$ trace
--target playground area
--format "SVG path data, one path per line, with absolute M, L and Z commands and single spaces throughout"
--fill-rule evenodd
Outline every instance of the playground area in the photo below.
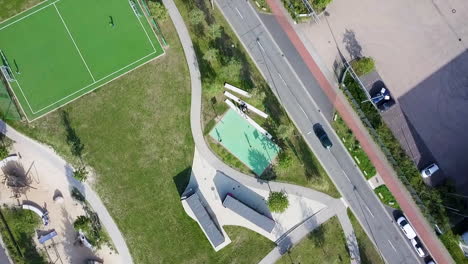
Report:
M 2 72 L 27 119 L 32 121 L 60 107 L 130 71 L 162 55 L 164 51 L 147 18 L 140 3 L 136 0 L 125 1 L 61 0 L 54 1 L 48 0 L 24 12 L 10 18 L 0 24 L 0 46 Z
M 3 209 L 10 208 L 6 211 L 20 211 L 27 216 L 40 219 L 40 224 L 35 228 L 34 233 L 27 236 L 12 235 L 21 246 L 28 236 L 32 236 L 31 245 L 27 250 L 39 253 L 49 263 L 85 263 L 89 260 L 94 260 L 106 263 L 123 263 L 119 255 L 105 244 L 100 249 L 96 248 L 90 249 L 79 239 L 78 232 L 74 227 L 74 221 L 80 216 L 88 214 L 81 203 L 72 197 L 69 179 L 65 176 L 66 168 L 57 169 L 43 154 L 32 150 L 29 144 L 14 142 L 10 153 L 16 153 L 1 161 L 0 165 L 3 183 L 0 187 L 0 199 Z M 1 226 L 7 225 L 11 228 L 17 227 L 13 219 L 7 220 Z M 35 261 L 26 263 L 44 263 Z M 21 186 L 23 187 L 12 187 L 12 185 Z M 15 181 L 11 182 L 14 176 Z
M 242 114 L 233 109 L 229 109 L 223 117 L 211 131 L 210 136 L 217 141 L 232 154 L 240 160 L 257 175 L 260 176 L 270 164 L 274 161 L 280 150 L 280 149 L 269 137 L 269 135 L 262 133 L 250 123 L 246 119 Z

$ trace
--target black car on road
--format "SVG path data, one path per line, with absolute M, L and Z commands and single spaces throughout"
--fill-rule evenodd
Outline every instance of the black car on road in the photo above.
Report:
M 317 123 L 313 125 L 313 130 L 315 134 L 320 141 L 324 148 L 329 149 L 333 146 L 333 145 L 331 141 L 323 128 L 321 124 Z

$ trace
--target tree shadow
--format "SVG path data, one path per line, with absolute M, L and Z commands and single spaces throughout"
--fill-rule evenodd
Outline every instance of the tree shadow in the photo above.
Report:
M 313 155 L 308 147 L 307 143 L 301 138 L 303 137 L 298 137 L 298 143 L 296 144 L 297 148 L 297 152 L 300 160 L 304 165 L 305 176 L 307 180 L 311 180 L 315 177 L 320 178 L 319 174 L 318 165 L 318 161 L 315 160 Z
M 192 170 L 191 167 L 187 167 L 187 168 L 180 172 L 175 176 L 173 177 L 173 181 L 175 185 L 178 192 L 179 196 L 183 196 L 182 195 L 186 189 L 190 181 L 191 174 Z
M 351 58 L 352 59 L 361 58 L 362 56 L 362 48 L 356 38 L 355 33 L 353 30 L 346 29 L 344 34 L 343 37 L 343 43 L 345 44 L 345 48 L 348 52 Z
M 77 134 L 75 130 L 71 125 L 71 124 L 68 112 L 67 112 L 63 110 L 61 113 L 62 117 L 62 122 L 65 128 L 66 132 L 66 140 L 69 145 L 71 149 L 71 153 L 75 156 L 81 159 L 83 154 L 84 149 L 84 145 L 81 141 L 80 137 Z
M 200 71 L 201 77 L 203 83 L 211 80 L 217 77 L 216 72 L 212 67 L 210 63 L 204 59 L 203 58 L 204 54 L 199 45 L 197 42 L 193 42 L 193 47 L 195 51 Z
M 270 162 L 266 156 L 261 152 L 255 149 L 250 148 L 248 152 L 248 160 L 252 170 L 257 176 L 261 176 L 264 172 Z

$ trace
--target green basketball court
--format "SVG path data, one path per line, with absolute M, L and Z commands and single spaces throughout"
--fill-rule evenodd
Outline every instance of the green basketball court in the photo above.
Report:
M 216 140 L 254 172 L 257 175 L 261 175 L 264 171 L 278 155 L 280 148 L 268 138 L 260 132 L 234 110 L 230 109 L 211 131 L 210 136 Z
M 2 59 L 3 65 L 8 66 L 13 78 L 9 83 L 14 94 L 28 120 L 31 121 L 48 113 L 134 69 L 164 53 L 158 39 L 154 33 L 137 0 L 63 0 L 53 1 L 49 0 L 5 21 L 0 24 L 0 49 L 4 55 Z

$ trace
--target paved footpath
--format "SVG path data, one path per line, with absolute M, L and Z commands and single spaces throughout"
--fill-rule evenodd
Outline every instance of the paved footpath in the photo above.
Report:
M 311 55 L 308 51 L 292 26 L 287 19 L 287 15 L 282 8 L 279 0 L 266 0 L 273 14 L 283 30 L 287 35 L 309 70 L 316 78 L 320 86 L 348 126 L 352 131 L 361 144 L 363 149 L 369 157 L 372 162 L 390 190 L 393 194 L 404 212 L 416 230 L 418 234 L 437 263 L 453 263 L 453 260 L 417 206 L 407 190 L 398 179 L 397 175 L 378 146 L 377 146 L 368 132 L 342 93 L 331 85 Z
M 339 201 L 327 195 L 308 188 L 290 184 L 274 182 L 266 182 L 244 174 L 226 165 L 213 154 L 207 145 L 203 136 L 201 121 L 201 77 L 196 56 L 191 39 L 186 26 L 173 0 L 163 0 L 163 4 L 167 9 L 176 29 L 184 51 L 188 66 L 191 80 L 192 95 L 191 100 L 191 127 L 193 136 L 197 150 L 210 165 L 237 181 L 246 186 L 265 190 L 278 191 L 282 191 L 315 200 L 323 201 L 328 204 L 334 204 L 330 210 L 334 210 L 338 217 L 346 238 L 351 257 L 358 263 L 360 262 L 359 250 L 356 238 L 350 221 L 346 213 L 346 207 Z M 318 225 L 310 225 L 307 220 L 290 232 L 290 243 L 283 243 L 280 247 L 291 247 L 296 244 Z M 281 256 L 277 254 L 272 254 L 268 262 L 262 263 L 273 263 Z
M 0 119 L 0 132 L 9 138 L 18 143 L 24 144 L 28 146 L 36 152 L 41 154 L 42 158 L 48 160 L 50 164 L 54 166 L 59 171 L 63 171 L 63 175 L 66 175 L 68 181 L 71 187 L 76 187 L 86 198 L 86 199 L 93 209 L 99 216 L 99 218 L 109 235 L 114 245 L 122 260 L 122 263 L 126 263 L 131 264 L 133 261 L 124 239 L 117 226 L 97 194 L 94 192 L 88 184 L 80 182 L 73 178 L 73 168 L 65 160 L 55 153 L 53 149 L 46 146 L 20 133 L 2 121 Z

